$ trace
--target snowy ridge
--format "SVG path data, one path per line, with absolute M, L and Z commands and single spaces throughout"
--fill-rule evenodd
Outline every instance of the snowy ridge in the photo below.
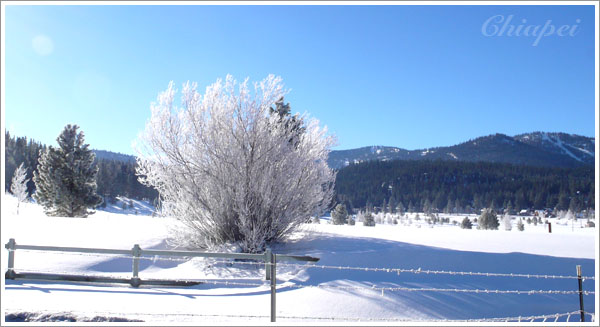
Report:
M 435 160 L 476 161 L 509 163 L 513 164 L 552 167 L 579 167 L 583 165 L 594 165 L 595 150 L 593 138 L 578 135 L 561 133 L 534 132 L 532 133 L 509 136 L 502 134 L 494 134 L 473 139 L 456 145 L 423 149 L 409 150 L 394 147 L 380 146 L 374 146 L 355 149 L 333 151 L 329 154 L 328 163 L 332 168 L 337 169 L 344 167 L 348 164 L 377 160 Z

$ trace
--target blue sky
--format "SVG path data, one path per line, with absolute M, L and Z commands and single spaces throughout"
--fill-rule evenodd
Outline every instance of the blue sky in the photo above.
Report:
M 3 111 L 5 126 L 11 133 L 52 145 L 66 123 L 75 123 L 81 126 L 91 147 L 132 154 L 131 144 L 150 116 L 149 105 L 172 79 L 178 86 L 188 80 L 198 82 L 200 90 L 227 74 L 258 81 L 270 73 L 281 76 L 291 92 L 287 97 L 294 112 L 306 112 L 318 119 L 338 138 L 337 150 L 373 145 L 385 145 L 413 149 L 450 145 L 497 132 L 511 135 L 534 131 L 559 131 L 593 137 L 595 133 L 594 6 L 23 6 L 5 5 L 5 104 Z M 491 16 L 506 20 L 512 14 L 511 25 L 544 25 L 548 20 L 557 29 L 564 24 L 576 29 L 574 35 L 559 36 L 555 33 L 542 38 L 535 47 L 533 36 L 483 35 L 482 26 Z M 502 23 L 492 21 L 485 33 L 490 34 Z

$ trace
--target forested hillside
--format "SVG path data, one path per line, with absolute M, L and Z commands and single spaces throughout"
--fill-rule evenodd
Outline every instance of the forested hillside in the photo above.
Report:
M 541 209 L 546 208 L 577 211 L 595 207 L 593 167 L 563 168 L 537 167 L 499 163 L 450 161 L 444 160 L 393 160 L 389 161 L 372 161 L 349 165 L 338 172 L 336 180 L 336 202 L 343 203 L 349 208 L 382 207 L 412 211 L 471 212 L 485 207 L 523 209 Z M 96 159 L 99 170 L 97 181 L 97 193 L 109 199 L 122 195 L 132 198 L 153 200 L 159 196 L 156 190 L 140 184 L 135 173 L 136 162 L 129 156 L 103 151 Z M 9 189 L 14 170 L 22 161 L 27 169 L 27 177 L 31 178 L 38 163 L 38 152 L 46 146 L 25 137 L 13 137 L 6 131 L 5 153 L 6 157 L 6 174 L 5 190 Z M 30 196 L 36 187 L 30 179 L 28 186 Z
M 128 156 L 115 154 L 106 151 L 102 151 L 102 155 L 96 157 L 95 163 L 99 169 L 97 180 L 97 193 L 103 197 L 111 200 L 120 195 L 136 199 L 145 199 L 152 200 L 158 197 L 157 191 L 153 189 L 140 184 L 135 173 L 136 162 Z M 27 177 L 31 180 L 27 183 L 29 196 L 34 192 L 35 186 L 32 180 L 33 171 L 37 170 L 40 150 L 44 150 L 47 146 L 25 137 L 14 137 L 5 131 L 5 190 L 8 190 L 14 173 L 19 164 L 23 163 L 27 170 Z M 107 157 L 107 153 L 112 154 L 115 159 L 104 159 L 100 157 Z M 121 160 L 124 158 L 129 160 Z
M 426 160 L 414 161 L 396 160 L 392 161 L 373 161 L 350 165 L 340 170 L 337 175 L 335 188 L 338 202 L 345 203 L 348 208 L 363 208 L 369 205 L 380 209 L 383 205 L 394 209 L 400 205 L 407 211 L 428 211 L 467 212 L 486 207 L 522 209 L 538 209 L 549 208 L 581 210 L 594 207 L 594 169 L 590 167 L 568 168 L 558 168 L 536 167 L 497 163 L 475 162 L 430 161 Z

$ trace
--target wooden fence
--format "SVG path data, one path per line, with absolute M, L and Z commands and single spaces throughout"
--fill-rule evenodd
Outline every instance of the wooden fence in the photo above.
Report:
M 5 279 L 31 279 L 54 280 L 109 283 L 129 283 L 133 288 L 142 285 L 185 286 L 196 285 L 202 283 L 191 280 L 145 279 L 139 278 L 139 261 L 142 256 L 194 257 L 217 258 L 264 261 L 265 266 L 265 279 L 270 280 L 271 302 L 271 321 L 276 322 L 276 261 L 290 261 L 315 262 L 320 259 L 308 256 L 300 256 L 276 254 L 268 250 L 262 254 L 228 253 L 203 252 L 193 251 L 149 250 L 143 249 L 136 243 L 131 250 L 50 246 L 28 245 L 17 244 L 15 240 L 11 238 L 5 247 L 8 251 L 8 267 L 5 275 Z M 15 253 L 18 250 L 61 252 L 98 254 L 110 254 L 132 256 L 132 278 L 124 278 L 93 276 L 24 272 L 20 273 L 15 270 Z

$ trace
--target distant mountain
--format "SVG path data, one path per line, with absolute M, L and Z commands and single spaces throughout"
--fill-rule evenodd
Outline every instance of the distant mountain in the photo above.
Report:
M 329 156 L 328 163 L 333 169 L 338 169 L 353 163 L 376 160 L 384 161 L 393 160 L 448 160 L 473 162 L 480 161 L 551 167 L 574 167 L 594 165 L 595 159 L 595 138 L 569 134 L 559 133 L 533 132 L 512 137 L 502 134 L 497 134 L 481 137 L 453 146 L 414 150 L 408 150 L 400 148 L 380 146 L 365 147 L 356 149 L 332 151 Z
M 135 160 L 135 156 L 128 155 L 109 151 L 101 150 L 92 150 L 95 154 L 97 159 L 111 160 L 125 162 L 134 162 Z

